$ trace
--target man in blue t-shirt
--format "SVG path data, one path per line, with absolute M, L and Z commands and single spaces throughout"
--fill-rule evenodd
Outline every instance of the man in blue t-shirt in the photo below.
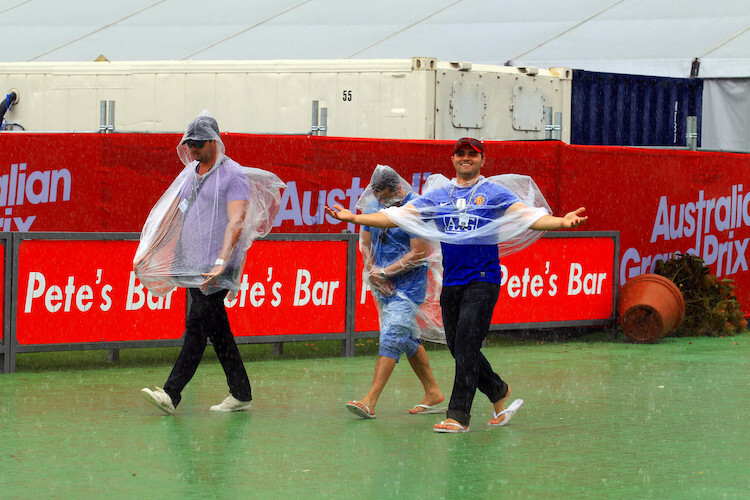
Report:
M 429 245 L 424 239 L 417 238 L 398 228 L 381 228 L 365 226 L 360 233 L 360 247 L 364 265 L 365 277 L 378 304 L 380 319 L 379 349 L 372 386 L 364 399 L 347 402 L 346 407 L 353 413 L 362 418 L 375 418 L 375 406 L 380 395 L 402 353 L 406 356 L 413 370 L 423 385 L 425 394 L 421 402 L 410 409 L 410 413 L 434 413 L 442 411 L 435 406 L 443 401 L 444 397 L 432 373 L 426 351 L 418 337 L 419 331 L 416 322 L 416 314 L 426 295 Z M 371 206 L 365 207 L 365 212 L 371 213 L 390 206 L 402 205 L 413 200 L 415 195 L 401 186 L 402 178 L 388 166 L 378 166 L 369 185 L 375 198 Z
M 458 239 L 456 243 L 442 243 L 444 275 L 440 302 L 447 343 L 456 363 L 454 386 L 445 420 L 434 426 L 435 432 L 456 433 L 468 432 L 472 402 L 477 389 L 486 395 L 493 406 L 494 416 L 487 424 L 494 426 L 505 426 L 523 401 L 519 400 L 506 409 L 505 405 L 510 393 L 509 387 L 493 370 L 481 351 L 481 346 L 488 332 L 495 303 L 499 297 L 501 274 L 497 241 L 474 237 L 478 229 L 495 219 L 528 208 L 503 186 L 487 182 L 480 173 L 485 161 L 482 142 L 472 138 L 462 138 L 457 141 L 451 158 L 457 177 L 448 185 L 432 191 L 404 206 L 404 209 L 423 217 L 428 213 L 441 233 L 466 233 L 466 239 Z M 396 223 L 392 221 L 382 212 L 356 215 L 336 204 L 333 209 L 325 207 L 328 214 L 343 221 L 384 228 L 395 227 Z M 542 215 L 528 227 L 540 231 L 574 228 L 588 219 L 579 215 L 585 210 L 580 208 L 561 217 Z

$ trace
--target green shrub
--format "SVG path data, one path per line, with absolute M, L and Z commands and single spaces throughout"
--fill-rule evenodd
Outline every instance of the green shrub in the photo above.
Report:
M 686 304 L 685 319 L 673 334 L 675 336 L 713 336 L 718 337 L 739 333 L 745 330 L 747 324 L 734 291 L 735 285 L 732 279 L 718 279 L 705 264 L 702 258 L 694 255 L 676 253 L 667 261 L 658 261 L 654 272 L 669 279 L 677 285 L 683 294 Z

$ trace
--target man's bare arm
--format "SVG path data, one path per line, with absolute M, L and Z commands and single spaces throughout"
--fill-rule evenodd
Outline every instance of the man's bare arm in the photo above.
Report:
M 366 214 L 355 214 L 349 210 L 344 208 L 340 205 L 334 205 L 333 209 L 326 205 L 325 210 L 328 215 L 342 221 L 349 222 L 359 225 L 363 225 L 381 228 L 394 228 L 398 226 L 395 222 L 391 221 L 383 212 L 377 212 Z M 400 207 L 418 216 L 420 212 L 411 203 Z
M 229 221 L 225 231 L 223 243 L 218 258 L 225 261 L 229 261 L 234 253 L 241 234 L 247 210 L 248 204 L 246 200 L 235 200 L 227 203 L 227 213 Z M 207 285 L 210 281 L 220 275 L 226 267 L 226 264 L 215 264 L 210 272 L 202 274 L 207 278 L 201 286 Z
M 545 215 L 538 219 L 530 226 L 532 230 L 544 231 L 574 228 L 588 220 L 588 217 L 579 215 L 585 211 L 585 207 L 581 207 L 576 210 L 568 213 L 564 216 L 560 217 L 549 215 Z M 509 206 L 506 212 L 510 213 L 528 207 L 519 201 Z

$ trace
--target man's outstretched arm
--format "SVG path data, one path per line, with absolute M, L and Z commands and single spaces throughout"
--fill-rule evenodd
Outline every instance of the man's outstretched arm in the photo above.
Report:
M 580 216 L 586 210 L 583 206 L 576 210 L 568 213 L 564 217 L 559 217 L 551 215 L 545 215 L 536 220 L 529 228 L 539 231 L 544 231 L 574 228 L 588 220 L 588 216 Z M 505 212 L 510 213 L 527 207 L 523 203 L 517 202 L 510 206 Z
M 331 208 L 326 205 L 325 210 L 328 215 L 342 221 L 349 222 L 359 225 L 363 225 L 381 228 L 394 228 L 398 226 L 381 212 L 376 212 L 368 214 L 355 214 L 338 204 Z

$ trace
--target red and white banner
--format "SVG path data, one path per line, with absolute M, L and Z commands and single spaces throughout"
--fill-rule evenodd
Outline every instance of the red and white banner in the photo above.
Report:
M 18 284 L 16 300 L 16 338 L 19 345 L 64 344 L 180 339 L 184 331 L 186 291 L 178 289 L 163 297 L 155 297 L 145 290 L 132 271 L 132 259 L 138 243 L 134 241 L 31 239 L 21 241 L 18 256 Z M 255 242 L 249 251 L 239 291 L 234 299 L 226 301 L 234 336 L 291 336 L 346 333 L 347 256 L 349 243 L 345 240 L 264 240 Z M 522 252 L 503 259 L 505 281 L 492 324 L 576 321 L 604 322 L 613 317 L 614 238 L 609 237 L 556 237 L 542 239 Z M 377 312 L 369 292 L 362 290 L 361 262 L 359 262 L 356 279 L 355 332 L 378 331 Z
M 143 287 L 132 271 L 132 261 L 138 241 L 91 240 L 77 241 L 35 239 L 22 241 L 19 248 L 19 273 L 16 318 L 16 339 L 20 345 L 181 339 L 185 327 L 186 295 L 184 289 L 178 289 L 162 297 L 155 297 Z M 298 335 L 345 332 L 347 241 L 258 241 L 250 249 L 239 292 L 234 299 L 226 301 L 234 336 Z
M 23 240 L 19 247 L 18 280 L 16 312 L 16 340 L 20 345 L 180 339 L 184 331 L 186 302 L 184 289 L 176 290 L 164 297 L 155 297 L 145 290 L 132 271 L 133 256 L 138 245 L 138 241 L 91 241 Z
M 558 237 L 541 239 L 520 252 L 500 259 L 503 270 L 503 285 L 492 319 L 492 324 L 509 324 L 584 321 L 601 324 L 613 318 L 614 300 L 615 239 L 605 237 L 566 237 L 562 234 Z
M 719 278 L 730 278 L 736 280 L 738 296 L 745 312 L 750 312 L 750 270 L 748 266 L 748 244 L 750 240 L 750 192 L 746 193 L 744 184 L 750 164 L 750 155 L 725 153 L 696 153 L 683 151 L 639 150 L 620 148 L 568 147 L 560 167 L 565 174 L 560 203 L 567 208 L 575 205 L 575 199 L 585 204 L 591 220 L 586 229 L 600 229 L 604 226 L 619 230 L 621 235 L 620 259 L 620 284 L 640 274 L 652 272 L 657 261 L 668 259 L 672 253 L 691 253 L 701 256 Z
M 580 321 L 590 324 L 605 324 L 614 317 L 614 300 L 615 238 L 606 236 L 574 237 L 560 233 L 550 237 L 544 237 L 522 251 L 501 259 L 503 281 L 499 298 L 492 317 L 492 325 L 502 325 Z M 380 330 L 374 300 L 368 289 L 362 290 L 362 263 L 359 255 L 357 271 L 357 305 L 356 332 Z
M 620 284 L 639 274 L 652 271 L 656 261 L 665 259 L 673 252 L 693 252 L 703 257 L 718 277 L 734 279 L 742 308 L 750 311 L 750 271 L 747 260 L 750 235 L 750 189 L 743 184 L 750 166 L 750 155 L 598 146 L 573 146 L 551 141 L 547 142 L 486 142 L 484 176 L 515 172 L 533 177 L 557 215 L 585 205 L 590 222 L 582 230 L 620 232 Z M 139 232 L 149 210 L 182 168 L 175 150 L 180 134 L 50 134 L 4 133 L 0 135 L 0 208 L 4 209 L 0 223 L 3 231 L 38 231 Z M 321 207 L 338 203 L 351 208 L 366 185 L 376 164 L 392 165 L 418 192 L 431 172 L 452 176 L 451 141 L 408 141 L 326 137 L 223 134 L 228 155 L 242 164 L 270 170 L 287 183 L 275 229 L 275 233 L 333 233 L 357 229 L 325 216 Z
M 239 292 L 234 300 L 225 302 L 229 310 L 230 323 L 235 336 L 258 336 L 345 333 L 346 298 L 347 241 L 263 241 L 255 242 L 249 250 Z

